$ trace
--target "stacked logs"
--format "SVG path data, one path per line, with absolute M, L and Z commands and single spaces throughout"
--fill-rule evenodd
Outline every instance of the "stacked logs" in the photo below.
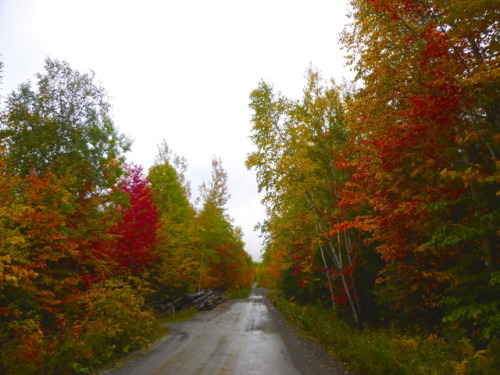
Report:
M 185 310 L 191 306 L 194 306 L 198 311 L 209 310 L 226 301 L 226 299 L 220 291 L 210 288 L 212 289 L 207 289 L 194 293 L 180 294 L 164 301 L 158 301 L 153 304 L 153 307 L 161 313 L 177 313 Z
M 206 310 L 210 310 L 222 303 L 226 301 L 226 299 L 222 293 L 215 289 L 206 289 L 196 293 L 188 294 L 187 295 L 192 301 L 192 303 L 195 308 L 200 311 Z

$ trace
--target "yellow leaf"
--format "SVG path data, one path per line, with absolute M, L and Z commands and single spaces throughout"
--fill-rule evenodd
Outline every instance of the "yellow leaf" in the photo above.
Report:
M 496 147 L 500 145 L 500 133 L 499 133 L 492 135 L 493 142 Z
M 427 249 L 427 248 L 425 244 L 421 244 L 423 245 L 420 245 L 416 248 L 415 248 L 414 252 L 421 253 L 425 252 Z
M 463 141 L 463 143 L 469 142 L 473 142 L 478 140 L 481 138 L 481 134 L 477 132 L 472 131 L 468 133 Z

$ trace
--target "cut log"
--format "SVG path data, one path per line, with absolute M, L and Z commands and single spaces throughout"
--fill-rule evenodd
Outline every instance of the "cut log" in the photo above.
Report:
M 192 299 L 192 303 L 195 308 L 200 311 L 205 310 L 210 310 L 222 303 L 226 301 L 226 299 L 222 293 L 214 289 L 207 289 L 196 293 L 188 294 L 186 295 Z
M 181 294 L 175 296 L 166 300 L 160 301 L 156 301 L 150 305 L 161 313 L 172 313 L 174 314 L 185 310 L 191 306 L 194 306 L 198 311 L 209 310 L 226 301 L 226 299 L 222 293 L 215 289 L 206 289 L 195 293 Z

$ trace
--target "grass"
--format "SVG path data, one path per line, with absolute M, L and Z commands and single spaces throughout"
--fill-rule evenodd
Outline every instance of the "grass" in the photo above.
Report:
M 194 306 L 190 306 L 190 307 L 183 311 L 176 313 L 172 313 L 162 316 L 161 319 L 160 319 L 162 323 L 172 323 L 181 322 L 189 319 L 197 314 L 198 312 Z
M 250 286 L 246 286 L 236 289 L 231 289 L 224 292 L 225 297 L 229 300 L 234 299 L 240 299 L 247 298 L 250 294 L 252 287 Z
M 465 338 L 453 343 L 448 342 L 434 334 L 424 337 L 406 335 L 394 329 L 374 329 L 370 328 L 360 329 L 351 327 L 336 318 L 335 314 L 330 310 L 314 306 L 302 306 L 281 297 L 276 293 L 272 292 L 267 295 L 278 310 L 282 312 L 288 320 L 297 325 L 310 337 L 328 351 L 354 373 L 374 375 L 381 374 L 422 374 L 429 375 L 454 374 L 458 375 L 467 374 L 500 374 L 497 352 L 500 340 L 487 350 L 476 351 L 469 341 Z

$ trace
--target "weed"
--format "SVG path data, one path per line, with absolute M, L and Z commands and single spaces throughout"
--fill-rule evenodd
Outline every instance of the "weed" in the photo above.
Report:
M 251 286 L 246 286 L 234 289 L 230 289 L 224 292 L 225 297 L 230 300 L 231 299 L 240 299 L 247 298 L 250 294 L 251 290 Z
M 288 320 L 302 328 L 306 334 L 311 337 L 339 360 L 356 373 L 373 375 L 382 374 L 423 374 L 427 375 L 454 374 L 496 374 L 500 373 L 495 367 L 496 360 L 493 353 L 494 349 L 477 351 L 465 337 L 458 342 L 449 342 L 435 334 L 424 336 L 404 334 L 396 329 L 376 329 L 368 327 L 361 329 L 351 327 L 338 319 L 335 313 L 322 307 L 312 306 L 303 306 L 281 297 L 276 292 L 272 291 L 266 294 L 276 307 L 286 316 Z

